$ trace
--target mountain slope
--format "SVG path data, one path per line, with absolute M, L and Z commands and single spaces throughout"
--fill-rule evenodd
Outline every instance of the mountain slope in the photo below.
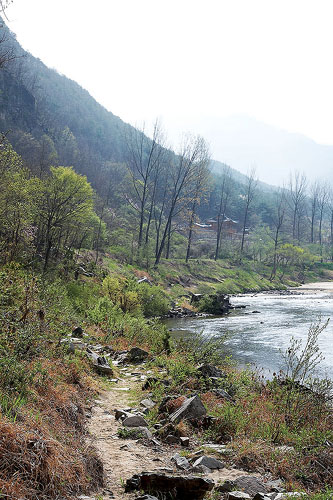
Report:
M 292 133 L 279 129 L 243 115 L 236 115 L 226 118 L 203 118 L 200 131 L 203 135 L 207 131 L 206 137 L 210 142 L 214 158 L 230 165 L 235 169 L 245 173 L 255 165 L 259 178 L 263 181 L 270 184 L 281 184 L 288 179 L 290 172 L 295 170 L 304 171 L 311 181 L 319 177 L 329 181 L 333 181 L 333 146 L 319 144 L 303 135 Z

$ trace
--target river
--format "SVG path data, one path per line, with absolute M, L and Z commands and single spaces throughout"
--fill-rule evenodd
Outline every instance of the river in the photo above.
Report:
M 236 309 L 226 316 L 221 317 L 188 318 L 167 320 L 167 326 L 173 331 L 172 336 L 193 334 L 201 331 L 207 338 L 217 336 L 229 331 L 231 336 L 226 343 L 226 350 L 239 365 L 243 366 L 250 364 L 259 368 L 267 378 L 284 367 L 282 353 L 288 348 L 291 337 L 305 341 L 310 325 L 320 317 L 325 320 L 333 315 L 333 282 L 304 285 L 287 295 L 275 292 L 241 295 L 231 297 L 231 304 L 236 305 L 246 305 L 246 309 Z M 327 327 L 321 334 L 319 340 L 319 346 L 325 358 L 318 367 L 317 376 L 333 378 L 333 317 Z

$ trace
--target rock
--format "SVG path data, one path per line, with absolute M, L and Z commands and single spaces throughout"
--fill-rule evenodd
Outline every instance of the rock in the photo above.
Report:
M 233 453 L 233 451 L 226 446 L 228 445 L 223 445 L 212 443 L 205 443 L 203 446 L 204 449 L 206 449 L 214 451 L 222 455 L 232 455 Z
M 211 457 L 204 455 L 196 460 L 193 465 L 193 468 L 197 466 L 202 465 L 209 468 L 210 469 L 221 469 L 225 467 L 225 464 L 222 462 L 213 457 Z
M 234 399 L 225 391 L 221 389 L 214 389 L 212 392 L 220 399 L 224 399 L 226 400 L 234 403 Z
M 177 423 L 184 419 L 198 419 L 206 415 L 206 410 L 199 397 L 198 396 L 194 396 L 186 400 L 181 406 L 181 407 L 171 414 L 170 419 L 173 423 Z
M 179 440 L 180 438 L 180 442 L 183 447 L 188 447 L 189 445 L 189 437 L 180 437 Z
M 130 362 L 136 363 L 140 362 L 144 360 L 148 357 L 149 353 L 146 351 L 138 347 L 133 347 L 127 354 L 127 360 Z
M 228 493 L 227 500 L 234 500 L 245 499 L 243 500 L 251 499 L 250 495 L 241 491 L 233 491 Z
M 207 492 L 213 490 L 214 482 L 205 478 L 193 476 L 175 476 L 160 474 L 152 472 L 143 472 L 139 475 L 134 476 L 126 482 L 125 492 L 129 492 L 136 489 L 140 489 L 151 494 L 158 493 L 159 497 L 164 494 L 168 493 L 175 500 L 202 500 Z
M 76 327 L 72 332 L 72 336 L 74 337 L 81 338 L 83 337 L 83 329 L 80 327 Z
M 166 386 L 168 386 L 170 385 L 170 381 L 169 380 L 159 379 L 155 377 L 148 377 L 144 384 L 142 386 L 142 390 L 147 390 L 152 388 L 155 384 L 160 383 Z
M 164 443 L 171 444 L 179 444 L 179 438 L 176 436 L 170 434 L 168 435 L 167 435 L 164 441 L 166 442 Z
M 154 496 L 148 495 L 149 494 L 145 495 L 135 498 L 137 499 L 134 500 L 158 500 L 158 498 Z
M 130 415 L 132 416 L 127 416 L 122 422 L 125 427 L 148 427 L 148 424 L 144 418 L 138 415 Z
M 202 364 L 198 369 L 199 372 L 203 377 L 208 378 L 213 377 L 220 378 L 225 377 L 225 374 L 219 369 L 212 365 L 206 364 Z
M 97 372 L 101 374 L 112 376 L 113 375 L 113 371 L 111 367 L 109 365 L 105 357 L 100 357 L 97 359 L 97 363 L 94 363 L 94 367 Z
M 260 314 L 260 311 L 255 310 L 251 312 L 253 313 L 251 314 Z
M 242 476 L 235 479 L 234 483 L 237 488 L 242 490 L 252 496 L 256 494 L 257 493 L 265 493 L 263 494 L 269 493 L 264 485 L 258 478 L 250 476 Z
M 143 400 L 142 400 L 140 404 L 146 408 L 146 409 L 150 409 L 154 407 L 157 404 L 150 399 L 148 398 Z
M 255 494 L 255 495 L 252 500 L 271 500 L 271 497 L 259 492 L 260 493 Z
M 235 487 L 235 485 L 233 481 L 231 480 L 226 480 L 221 484 L 216 487 L 216 490 L 220 492 L 227 493 L 232 491 Z
M 191 472 L 198 473 L 206 474 L 210 474 L 212 471 L 211 469 L 203 465 L 199 465 L 194 467 L 192 467 Z
M 179 455 L 179 453 L 176 453 L 171 459 L 171 461 L 175 463 L 177 468 L 183 470 L 189 470 L 190 468 L 190 464 L 186 458 Z
M 283 493 L 277 493 L 273 500 L 285 500 L 292 499 L 295 497 L 301 497 L 307 494 L 300 492 L 285 492 Z
M 131 413 L 128 412 L 124 410 L 120 409 L 115 409 L 114 412 L 115 412 L 115 416 L 116 420 L 124 420 L 126 418 L 131 416 Z

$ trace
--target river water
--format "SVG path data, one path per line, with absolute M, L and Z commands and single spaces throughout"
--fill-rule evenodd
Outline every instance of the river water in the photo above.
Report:
M 327 327 L 321 334 L 319 338 L 319 346 L 325 358 L 318 367 L 317 375 L 321 377 L 326 376 L 333 379 L 333 283 L 321 288 L 315 284 L 311 287 L 296 290 L 290 295 L 285 295 L 278 293 L 261 293 L 254 295 L 244 295 L 231 297 L 231 304 L 236 305 L 246 305 L 246 309 L 236 309 L 226 316 L 222 317 L 186 318 L 168 320 L 167 325 L 173 332 L 173 336 L 186 335 L 201 332 L 208 338 L 218 336 L 229 330 L 231 336 L 226 343 L 226 350 L 239 365 L 244 366 L 248 364 L 254 365 L 260 369 L 266 377 L 270 377 L 274 373 L 284 368 L 282 353 L 288 348 L 291 337 L 305 341 L 310 325 L 321 317 L 323 321 L 332 317 Z

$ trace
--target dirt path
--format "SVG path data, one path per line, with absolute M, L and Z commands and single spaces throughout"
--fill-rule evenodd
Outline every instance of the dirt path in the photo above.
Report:
M 102 393 L 94 406 L 88 428 L 90 435 L 91 442 L 97 450 L 103 462 L 106 480 L 106 487 L 103 493 L 103 500 L 107 500 L 113 498 L 117 500 L 131 500 L 137 497 L 137 493 L 125 494 L 123 484 L 134 474 L 144 471 L 173 472 L 179 475 L 180 471 L 175 469 L 171 459 L 174 454 L 181 451 L 181 447 L 177 445 L 146 446 L 139 441 L 130 439 L 120 439 L 116 433 L 121 425 L 115 418 L 114 409 L 123 409 L 137 406 L 137 402 L 133 402 L 131 390 L 137 388 L 141 389 L 142 381 L 138 375 L 132 376 L 132 372 L 144 374 L 144 368 L 129 366 L 121 372 L 121 381 Z M 241 470 L 225 468 L 208 474 L 208 478 L 213 479 L 216 483 L 248 474 Z M 107 491 L 112 491 L 113 496 Z
M 94 445 L 103 461 L 106 478 L 106 488 L 112 491 L 115 499 L 120 500 L 124 500 L 124 482 L 134 474 L 144 471 L 149 471 L 168 466 L 169 453 L 161 449 L 146 446 L 136 440 L 119 438 L 117 434 L 118 429 L 122 425 L 115 419 L 114 412 L 115 409 L 124 409 L 133 406 L 128 389 L 133 389 L 141 383 L 126 379 L 120 381 L 113 387 L 101 394 L 97 404 L 93 409 L 92 417 L 88 428 Z M 126 494 L 127 499 L 137 498 L 137 494 Z M 129 367 L 129 372 L 135 367 Z M 139 371 L 136 366 L 135 372 Z

